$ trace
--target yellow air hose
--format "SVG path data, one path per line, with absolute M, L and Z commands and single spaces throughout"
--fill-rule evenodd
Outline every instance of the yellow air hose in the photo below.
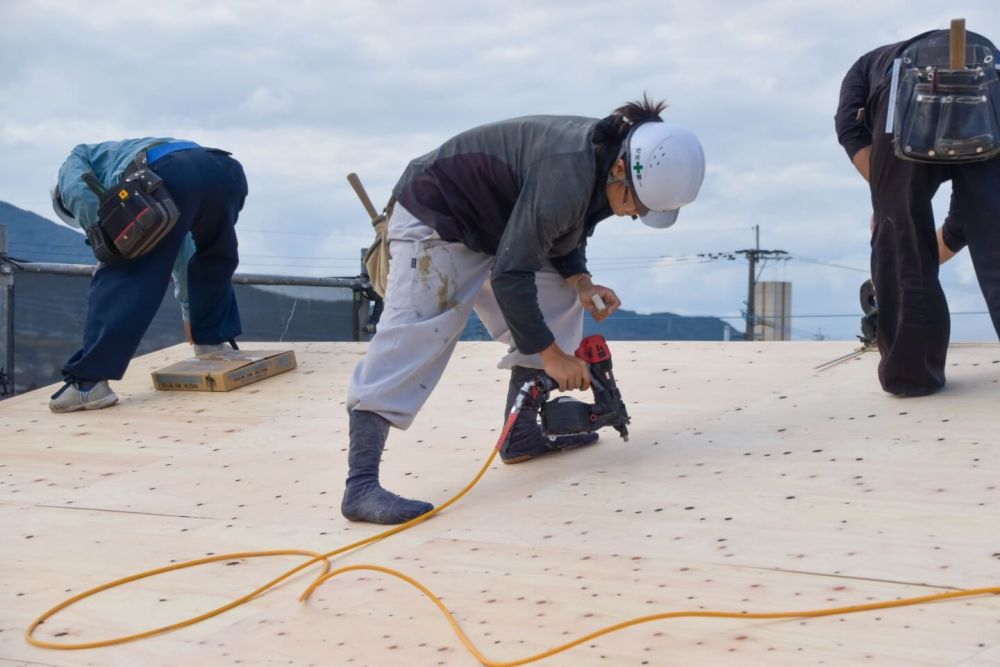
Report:
M 363 570 L 375 571 L 398 578 L 416 588 L 436 605 L 466 649 L 485 667 L 513 667 L 539 661 L 600 637 L 632 626 L 674 618 L 794 619 L 847 614 L 921 604 L 955 598 L 1000 594 L 1000 587 L 992 587 L 951 591 L 923 596 L 840 607 L 778 612 L 677 611 L 641 616 L 610 625 L 536 654 L 510 661 L 494 661 L 483 655 L 463 631 L 451 612 L 430 589 L 402 572 L 382 566 L 362 564 L 348 566 L 330 571 L 329 559 L 404 531 L 425 521 L 454 504 L 471 490 L 487 472 L 519 414 L 532 382 L 527 382 L 514 403 L 493 451 L 475 477 L 458 493 L 440 506 L 405 523 L 323 554 L 308 550 L 249 551 L 224 554 L 177 563 L 124 577 L 84 591 L 58 604 L 37 617 L 25 630 L 25 641 L 37 647 L 60 650 L 92 649 L 127 643 L 184 628 L 216 616 L 248 602 L 313 564 L 323 562 L 322 572 L 301 595 L 299 600 L 304 603 L 317 588 L 329 579 L 348 572 Z M 217 608 L 194 617 L 156 628 L 104 640 L 74 643 L 56 643 L 34 638 L 35 629 L 64 609 L 104 591 L 157 575 L 226 560 L 284 556 L 304 555 L 310 559 L 289 570 L 245 595 Z

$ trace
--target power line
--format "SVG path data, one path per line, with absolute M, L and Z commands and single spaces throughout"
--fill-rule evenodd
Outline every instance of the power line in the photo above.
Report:
M 343 239 L 344 238 L 360 238 L 369 239 L 365 246 L 374 239 L 374 234 L 347 234 L 328 232 L 314 232 L 287 230 L 267 230 L 254 228 L 250 228 L 237 225 L 235 228 L 238 234 L 242 232 L 267 235 L 298 236 L 306 236 Z
M 240 225 L 236 225 L 237 232 L 244 232 L 258 234 L 271 234 L 327 237 L 336 235 L 329 232 L 314 232 L 294 230 L 278 230 L 264 229 Z M 737 227 L 733 228 L 700 228 L 671 230 L 670 235 L 694 233 L 703 235 L 707 233 L 722 233 L 746 231 L 754 227 Z M 643 231 L 601 233 L 601 237 L 622 237 L 663 236 L 662 231 Z M 348 237 L 359 238 L 373 238 L 372 234 L 337 234 L 338 238 Z
M 754 229 L 753 227 L 719 228 L 708 228 L 698 227 L 694 228 L 671 229 L 669 233 L 671 235 L 696 233 L 700 235 L 719 233 L 738 232 L 743 232 Z M 616 232 L 600 233 L 600 237 L 635 237 L 654 236 L 663 237 L 663 232 L 658 230 L 654 231 L 650 231 L 640 230 L 641 231 L 623 232 Z
M 846 270 L 861 273 L 868 274 L 871 272 L 866 269 L 861 269 L 833 263 L 826 262 L 819 260 L 798 255 L 789 256 L 789 259 L 796 260 L 805 263 L 813 264 Z

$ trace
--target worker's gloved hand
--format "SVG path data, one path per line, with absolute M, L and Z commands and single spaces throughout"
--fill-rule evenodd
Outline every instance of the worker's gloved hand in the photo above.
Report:
M 557 343 L 553 342 L 549 347 L 539 353 L 542 359 L 543 367 L 545 371 L 558 385 L 561 391 L 581 389 L 586 390 L 590 388 L 590 379 L 588 366 L 584 361 L 574 356 L 566 354 L 560 349 Z

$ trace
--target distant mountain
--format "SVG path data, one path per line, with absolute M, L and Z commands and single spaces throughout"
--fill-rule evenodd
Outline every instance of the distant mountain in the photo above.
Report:
M 81 344 L 87 304 L 88 277 L 15 272 L 15 379 L 18 393 L 57 381 L 61 376 L 59 370 L 64 362 Z M 349 290 L 335 289 L 344 293 L 342 300 L 303 298 L 248 286 L 237 286 L 236 291 L 244 333 L 241 339 L 249 341 L 343 341 L 352 339 L 352 304 Z M 94 259 L 80 232 L 0 201 L 0 225 L 7 226 L 8 256 L 25 261 L 79 264 L 95 264 Z M 182 342 L 184 337 L 179 308 L 170 287 L 136 354 L 143 354 Z
M 17 272 L 15 276 L 15 372 L 18 391 L 26 391 L 59 380 L 61 364 L 81 345 L 89 278 Z M 351 341 L 352 306 L 349 292 L 342 289 L 343 300 L 331 300 L 319 296 L 315 288 L 260 289 L 248 286 L 236 286 L 244 333 L 242 339 L 252 341 Z M 0 224 L 7 227 L 8 253 L 11 258 L 34 262 L 93 264 L 94 260 L 81 232 L 0 201 Z M 610 340 L 718 340 L 742 338 L 742 334 L 723 320 L 707 317 L 686 317 L 668 313 L 640 314 L 623 309 L 601 324 L 585 319 L 585 334 L 600 333 Z M 177 304 L 169 288 L 155 319 L 147 331 L 137 354 L 143 354 L 182 342 L 184 338 Z M 461 340 L 489 340 L 484 327 L 473 313 L 462 335 Z
M 85 243 L 85 238 L 82 232 L 52 221 L 29 211 L 23 210 L 4 202 L 0 202 L 0 224 L 7 227 L 7 252 L 11 257 L 28 261 L 79 264 L 93 264 L 95 260 L 89 248 Z
M 725 321 L 715 317 L 689 317 L 666 312 L 646 315 L 627 310 L 618 310 L 604 322 L 598 323 L 586 316 L 584 322 L 584 335 L 600 334 L 609 340 L 707 340 L 711 341 L 742 340 L 744 335 Z M 462 334 L 461 340 L 490 340 L 485 327 L 474 312 Z
M 668 312 L 643 314 L 627 310 L 618 310 L 604 322 L 598 323 L 585 318 L 584 335 L 599 333 L 609 340 L 712 340 L 717 341 L 742 339 L 744 334 L 725 321 L 714 317 L 699 317 L 683 316 Z

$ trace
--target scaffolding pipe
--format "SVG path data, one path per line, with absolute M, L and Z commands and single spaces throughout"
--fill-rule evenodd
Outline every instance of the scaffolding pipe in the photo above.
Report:
M 14 285 L 16 272 L 88 277 L 93 275 L 96 264 L 70 264 L 23 261 L 11 258 L 7 253 L 7 231 L 5 225 L 0 225 L 0 394 L 14 392 Z M 352 337 L 354 341 L 362 341 L 362 334 L 372 334 L 374 327 L 369 321 L 369 305 L 376 299 L 367 276 L 363 274 L 355 277 L 322 277 L 269 274 L 237 273 L 232 276 L 232 284 L 251 285 L 313 287 L 352 289 Z
M 7 260 L 7 233 L 6 226 L 0 224 L 0 394 L 14 394 L 14 279 L 12 263 Z
M 365 290 L 368 286 L 368 282 L 362 277 L 345 278 L 341 277 L 319 277 L 266 274 L 236 273 L 232 279 L 233 284 L 262 285 L 315 286 L 320 287 L 345 288 L 355 290 Z M 73 276 L 91 276 L 96 265 L 82 264 L 67 264 L 36 262 L 21 262 L 12 263 L 15 270 L 28 273 L 40 273 Z

